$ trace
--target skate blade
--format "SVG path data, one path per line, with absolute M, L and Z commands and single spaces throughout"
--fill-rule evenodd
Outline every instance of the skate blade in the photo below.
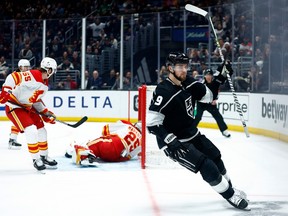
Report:
M 57 165 L 54 166 L 50 166 L 46 164 L 45 163 L 46 169 L 53 170 L 58 169 Z
M 234 208 L 244 211 L 251 211 L 251 209 L 248 205 L 247 207 L 243 209 L 244 208 L 240 208 L 233 203 L 231 201 L 227 200 Z M 246 199 L 246 201 L 247 201 L 247 200 Z
M 241 209 L 239 210 L 247 211 L 251 211 L 251 208 L 247 206 L 245 209 Z
M 21 150 L 21 146 L 8 146 L 8 149 L 11 150 Z
M 36 169 L 37 173 L 44 175 L 46 174 L 46 171 L 44 170 L 37 170 Z

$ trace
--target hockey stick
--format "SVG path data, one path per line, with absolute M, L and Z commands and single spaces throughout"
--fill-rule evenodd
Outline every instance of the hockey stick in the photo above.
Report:
M 208 20 L 210 26 L 213 31 L 214 36 L 215 38 L 215 42 L 221 58 L 222 62 L 224 62 L 225 61 L 220 45 L 218 41 L 217 35 L 210 16 L 209 16 L 208 12 L 202 9 L 197 7 L 190 4 L 186 4 L 185 7 L 186 10 L 200 15 L 204 17 Z M 231 91 L 234 98 L 234 102 L 236 106 L 237 110 L 238 114 L 239 112 L 240 119 L 242 123 L 246 137 L 248 137 L 250 136 L 248 130 L 240 105 L 239 101 L 235 92 L 235 90 L 230 76 L 228 72 L 227 74 L 227 80 L 228 80 Z M 223 68 L 225 71 L 225 64 Z
M 78 127 L 88 120 L 88 118 L 89 117 L 86 116 L 82 117 L 79 121 L 74 124 L 70 124 L 66 122 L 60 120 L 56 118 L 55 117 L 55 121 L 60 123 L 64 124 L 73 128 L 77 128 Z M 8 102 L 14 105 L 19 106 L 19 107 L 27 110 L 27 107 L 26 107 L 22 105 L 9 100 L 8 101 Z M 45 114 L 40 112 L 35 109 L 32 111 L 40 115 L 46 117 L 50 117 L 46 115 Z

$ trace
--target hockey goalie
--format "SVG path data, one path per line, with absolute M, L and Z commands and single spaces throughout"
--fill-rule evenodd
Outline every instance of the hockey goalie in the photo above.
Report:
M 115 123 L 105 124 L 102 130 L 102 136 L 99 137 L 91 141 L 88 141 L 84 146 L 76 143 L 70 145 L 65 154 L 65 157 L 72 158 L 72 162 L 78 165 L 86 166 L 93 165 L 98 165 L 97 161 L 101 160 L 105 162 L 118 162 L 127 161 L 136 156 L 140 153 L 141 149 L 141 133 L 137 126 L 138 125 L 133 125 L 128 121 L 124 120 L 120 120 Z

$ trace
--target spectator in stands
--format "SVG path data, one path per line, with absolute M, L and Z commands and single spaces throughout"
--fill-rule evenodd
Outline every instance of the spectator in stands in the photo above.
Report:
M 134 90 L 138 88 L 139 83 L 136 77 L 132 77 L 132 75 L 131 71 L 127 71 L 125 74 L 125 76 L 123 80 L 123 89 L 127 90 L 131 90 L 135 89 Z
M 242 74 L 244 75 L 242 76 L 235 76 L 233 79 L 233 84 L 236 91 L 241 92 L 245 92 L 250 91 L 251 87 L 251 78 L 250 73 L 246 72 Z
M 254 50 L 260 49 L 261 50 L 263 48 L 262 39 L 258 34 L 257 36 L 256 34 L 255 39 L 253 44 Z
M 117 16 L 112 15 L 112 16 L 108 17 L 111 18 L 107 21 L 104 31 L 105 29 L 105 32 L 109 35 L 114 34 L 112 35 L 116 38 L 119 36 L 120 32 L 121 24 L 120 26 L 120 21 Z
M 77 82 L 74 80 L 72 78 L 70 74 L 67 74 L 66 80 L 65 83 L 66 89 L 74 90 L 78 88 L 77 86 Z
M 75 80 L 73 80 L 70 74 L 67 74 L 66 79 L 67 80 L 62 80 L 59 82 L 58 83 L 56 87 L 56 90 L 73 90 L 77 89 L 77 84 Z
M 71 59 L 71 55 L 70 57 L 68 53 L 67 51 L 67 50 L 63 52 L 62 57 L 61 56 L 59 62 L 65 62 L 63 61 L 67 59 L 70 60 Z
M 224 39 L 223 38 L 219 38 L 218 41 L 220 45 L 222 53 L 223 54 L 225 59 L 230 59 L 231 53 L 231 46 L 229 42 L 228 41 L 224 41 Z M 222 61 L 218 47 L 216 47 L 212 55 L 212 60 L 215 62 L 222 62 Z
M 55 37 L 53 38 L 58 40 L 60 45 L 62 46 L 64 44 L 65 40 L 65 39 L 61 31 L 58 31 L 57 35 L 53 36 Z
M 22 40 L 18 37 L 15 38 L 14 51 L 15 55 L 19 55 L 20 51 L 24 48 L 24 44 Z M 19 56 L 15 57 L 17 56 L 14 57 L 16 58 Z
M 65 84 L 64 80 L 61 79 L 57 84 L 55 88 L 55 90 L 65 90 Z
M 197 80 L 201 82 L 203 79 L 203 75 L 199 75 L 199 72 L 197 70 L 193 70 L 195 71 L 192 71 L 192 77 Z
M 232 22 L 231 15 L 229 14 L 225 14 L 222 21 L 223 30 L 225 31 L 227 37 L 231 37 L 232 27 Z
M 4 71 L 8 70 L 8 65 L 4 56 L 1 56 L 0 61 L 0 71 Z
M 46 42 L 48 47 L 50 47 L 52 43 L 52 42 L 54 39 L 53 34 L 51 29 L 48 29 L 46 33 Z
M 58 65 L 57 69 L 60 70 L 64 70 L 68 71 L 70 70 L 74 70 L 74 66 L 73 65 L 71 61 L 70 63 L 70 61 L 68 58 L 66 59 L 59 65 Z
M 252 56 L 252 53 L 253 49 L 252 44 L 249 40 L 249 38 L 245 37 L 239 47 L 239 52 L 240 56 Z
M 116 38 L 115 38 L 113 33 L 111 33 L 110 36 L 110 43 L 112 48 L 114 49 L 118 49 L 118 42 Z
M 19 59 L 28 59 L 28 60 L 32 58 L 33 56 L 32 50 L 30 48 L 30 44 L 28 43 L 26 43 L 24 48 L 22 49 L 21 50 L 18 56 Z
M 88 70 L 85 70 L 84 74 L 85 73 L 84 90 L 85 89 L 90 89 L 89 85 L 88 87 L 90 76 L 90 74 Z
M 107 50 L 111 49 L 112 45 L 110 39 L 106 37 L 106 38 L 103 39 L 100 44 L 102 44 L 100 46 L 101 50 L 105 50 L 109 49 Z
M 78 40 L 74 40 L 72 46 L 73 53 L 75 51 L 79 52 L 81 49 L 81 44 Z
M 281 71 L 283 70 L 281 64 L 279 64 L 279 59 L 283 58 L 283 56 L 281 54 L 283 47 L 283 42 L 278 35 L 274 34 L 270 34 L 268 40 L 268 44 L 266 45 L 270 47 L 270 54 L 269 58 L 270 62 L 270 80 L 273 82 L 280 82 L 283 77 L 281 77 L 280 72 Z M 287 60 L 287 57 L 286 58 Z
M 226 34 L 222 26 L 221 22 L 218 22 L 216 25 L 215 32 L 217 36 L 217 38 L 225 38 L 226 36 Z
M 105 27 L 105 23 L 102 23 L 100 20 L 100 18 L 96 18 L 94 23 L 93 23 L 89 25 L 88 24 L 88 29 L 91 29 L 92 30 L 92 34 L 93 38 L 97 40 L 101 40 L 100 31 L 104 29 Z
M 113 87 L 116 81 L 116 71 L 115 69 L 111 69 L 109 75 L 109 76 L 105 83 L 103 83 L 103 88 L 110 89 Z
M 4 56 L 1 56 L 0 61 L 0 82 L 1 86 L 0 87 L 2 87 L 3 82 L 4 84 L 5 79 L 8 74 L 8 70 L 9 68 L 6 61 Z
M 102 88 L 103 80 L 102 82 L 102 78 L 103 77 L 99 76 L 99 74 L 98 70 L 94 70 L 92 74 L 92 76 L 89 80 L 87 87 L 88 88 L 92 90 L 97 90 Z
M 77 51 L 73 51 L 71 63 L 73 64 L 74 70 L 80 70 L 81 68 L 81 60 Z
M 120 73 L 118 72 L 116 72 L 116 80 L 114 84 L 111 89 L 114 90 L 116 90 L 120 89 Z
M 198 49 L 194 48 L 192 48 L 188 50 L 188 55 L 189 59 L 193 62 L 191 63 L 196 63 L 200 62 L 200 59 Z
M 200 61 L 208 62 L 207 61 L 209 60 L 210 56 L 208 49 L 204 46 L 201 46 L 199 52 Z
M 88 55 L 94 54 L 92 53 L 93 51 L 92 46 L 91 45 L 87 45 L 86 50 L 86 54 L 90 54 Z
M 49 49 L 52 55 L 52 52 L 55 57 L 56 55 L 56 57 L 61 55 L 62 50 L 62 46 L 60 44 L 58 39 L 56 38 L 54 38 L 50 44 Z

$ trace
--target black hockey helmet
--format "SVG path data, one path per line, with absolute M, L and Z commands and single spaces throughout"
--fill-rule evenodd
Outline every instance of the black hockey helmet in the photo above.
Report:
M 187 55 L 185 53 L 179 52 L 170 52 L 168 55 L 167 59 L 166 60 L 166 66 L 168 67 L 169 65 L 174 66 L 176 64 L 187 64 L 189 63 L 189 59 Z
M 203 74 L 204 76 L 207 75 L 212 75 L 212 77 L 214 73 L 212 69 L 208 68 L 209 69 L 204 70 Z

